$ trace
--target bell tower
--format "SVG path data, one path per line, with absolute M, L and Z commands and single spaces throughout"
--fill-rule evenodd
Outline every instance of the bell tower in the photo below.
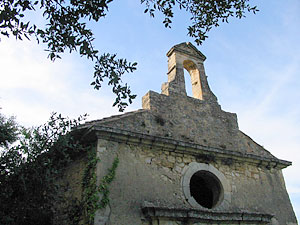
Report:
M 187 42 L 176 45 L 169 50 L 167 54 L 168 60 L 168 81 L 162 85 L 162 94 L 168 95 L 182 95 L 187 96 L 185 83 L 184 76 L 184 69 L 186 69 L 191 77 L 193 97 L 200 100 L 213 102 L 217 102 L 217 98 L 211 91 L 208 84 L 206 74 L 205 75 L 204 62 L 206 57 L 189 42 Z

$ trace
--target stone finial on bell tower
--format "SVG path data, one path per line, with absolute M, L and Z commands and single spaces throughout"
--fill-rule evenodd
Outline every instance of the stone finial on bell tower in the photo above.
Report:
M 217 101 L 217 99 L 210 89 L 208 85 L 207 78 L 205 72 L 203 63 L 206 58 L 200 51 L 189 42 L 176 45 L 169 50 L 167 54 L 168 60 L 168 81 L 162 85 L 162 94 L 169 95 L 177 94 L 187 96 L 186 91 L 184 76 L 184 68 L 188 71 L 191 77 L 193 97 L 201 100 L 208 101 Z

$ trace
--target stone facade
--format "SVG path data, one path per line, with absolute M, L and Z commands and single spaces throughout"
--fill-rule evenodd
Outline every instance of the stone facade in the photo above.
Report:
M 97 153 L 101 161 L 97 166 L 96 174 L 99 182 L 111 166 L 115 157 L 119 157 L 119 165 L 116 171 L 116 177 L 110 186 L 110 203 L 105 209 L 97 211 L 94 224 L 135 225 L 173 225 L 182 224 L 201 225 L 212 224 L 216 225 L 225 224 L 270 224 L 291 225 L 297 223 L 285 186 L 282 169 L 292 164 L 277 158 L 239 130 L 236 114 L 223 111 L 218 103 L 217 99 L 208 86 L 203 63 L 206 57 L 189 43 L 183 43 L 173 47 L 167 54 L 168 58 L 168 82 L 163 84 L 161 94 L 150 91 L 143 98 L 143 109 L 86 123 L 80 127 L 84 139 L 97 143 Z M 186 95 L 184 79 L 184 68 L 190 73 L 193 91 L 193 98 Z

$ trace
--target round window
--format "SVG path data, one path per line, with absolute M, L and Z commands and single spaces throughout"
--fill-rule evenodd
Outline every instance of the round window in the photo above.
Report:
M 222 191 L 222 186 L 218 178 L 213 174 L 207 171 L 201 171 L 197 172 L 193 174 L 190 180 L 190 193 L 191 195 L 196 201 L 199 204 L 203 207 L 210 209 L 216 206 L 220 199 Z
M 209 164 L 200 163 L 192 162 L 184 168 L 182 176 L 181 181 L 183 192 L 187 202 L 193 207 L 200 207 L 209 209 L 213 209 L 217 207 L 227 207 L 231 202 L 231 188 L 225 176 L 218 170 L 213 166 Z

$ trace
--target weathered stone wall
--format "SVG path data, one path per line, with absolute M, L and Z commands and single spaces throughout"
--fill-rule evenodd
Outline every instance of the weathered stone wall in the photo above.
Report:
M 173 177 L 172 183 L 168 181 L 167 175 L 172 176 L 172 174 L 170 174 L 162 168 L 153 168 L 143 161 L 145 160 L 136 156 L 138 149 L 133 146 L 102 140 L 100 140 L 98 144 L 100 162 L 97 169 L 97 174 L 100 180 L 107 172 L 109 167 L 110 168 L 115 157 L 119 157 L 119 165 L 116 171 L 116 177 L 110 186 L 110 203 L 107 209 L 98 214 L 95 224 L 105 224 L 98 222 L 109 216 L 110 224 L 142 224 L 143 215 L 142 214 L 141 207 L 144 201 L 148 201 L 158 203 L 165 205 L 182 206 L 182 197 L 180 185 L 180 180 Z
M 169 138 L 182 141 L 220 149 L 235 151 L 245 154 L 250 153 L 256 155 L 274 158 L 271 154 L 238 129 L 236 114 L 223 111 L 217 103 L 212 104 L 201 100 L 185 96 L 176 95 L 174 96 L 168 96 L 150 91 L 143 98 L 143 107 L 147 110 L 140 110 L 120 116 L 113 117 L 99 121 L 93 122 L 106 126 L 134 132 L 138 132 L 155 136 Z
M 62 177 L 58 177 L 57 184 L 59 188 L 57 193 L 57 197 L 55 200 L 53 209 L 54 213 L 54 225 L 70 224 L 74 224 L 73 222 L 78 219 L 74 218 L 78 215 L 78 210 L 75 205 L 81 201 L 82 193 L 82 180 L 85 167 L 86 167 L 87 159 L 86 154 L 72 161 L 66 166 Z M 78 224 L 82 224 L 81 222 Z
M 110 224 L 150 224 L 146 219 L 143 223 L 143 216 L 141 212 L 141 208 L 144 202 L 150 202 L 156 205 L 167 207 L 192 208 L 190 204 L 186 201 L 186 197 L 183 192 L 182 181 L 185 170 L 192 162 L 207 163 L 213 166 L 226 177 L 230 187 L 231 200 L 230 204 L 223 204 L 219 207 L 213 208 L 214 211 L 225 211 L 238 212 L 247 211 L 274 214 L 277 221 L 281 224 L 297 223 L 286 191 L 281 170 L 273 169 L 269 169 L 247 163 L 233 162 L 228 165 L 228 163 L 218 159 L 213 159 L 209 162 L 206 160 L 200 159 L 192 155 L 175 153 L 147 147 L 128 144 L 121 144 L 104 140 L 99 140 L 98 145 L 99 155 L 101 162 L 98 167 L 98 172 L 99 177 L 104 176 L 107 170 L 111 165 L 115 157 L 119 157 L 120 162 L 117 171 L 117 175 L 110 188 L 110 197 L 111 201 L 109 207 L 106 211 L 99 214 L 100 219 L 104 217 L 110 221 Z M 158 224 L 178 224 L 174 222 L 161 222 Z M 199 205 L 198 209 L 205 209 Z

